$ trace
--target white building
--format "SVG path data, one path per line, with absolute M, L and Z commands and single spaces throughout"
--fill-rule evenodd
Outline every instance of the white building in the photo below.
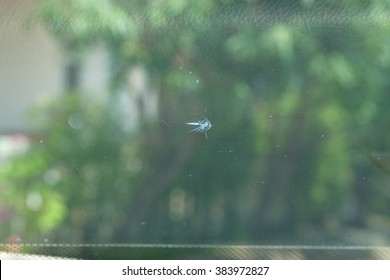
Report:
M 13 133 L 26 132 L 31 123 L 30 112 L 33 105 L 43 98 L 51 98 L 61 93 L 64 88 L 64 73 L 66 60 L 60 47 L 45 29 L 37 23 L 33 24 L 27 20 L 32 8 L 40 1 L 36 0 L 0 0 L 0 129 L 0 135 Z M 82 90 L 96 94 L 106 91 L 108 80 L 108 65 L 107 56 L 103 48 L 96 47 L 86 56 L 80 79 L 80 85 Z

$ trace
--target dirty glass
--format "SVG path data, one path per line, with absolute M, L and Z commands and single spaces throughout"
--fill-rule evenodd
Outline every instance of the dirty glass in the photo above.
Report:
M 390 110 L 390 1 L 266 1 L 240 1 L 218 0 L 178 1 L 50 0 L 25 2 L 3 0 L 0 21 L 0 241 L 5 251 L 29 253 L 35 249 L 22 244 L 112 244 L 131 246 L 182 246 L 194 249 L 230 245 L 261 246 L 388 246 L 390 239 Z M 206 256 L 207 252 L 192 251 L 193 255 Z

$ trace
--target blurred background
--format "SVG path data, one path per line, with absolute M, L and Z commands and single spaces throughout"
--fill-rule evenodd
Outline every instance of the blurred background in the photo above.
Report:
M 240 1 L 217 0 L 180 1 L 174 0 L 61 0 L 0 0 L 0 243 L 117 243 L 289 245 L 390 245 L 390 93 L 390 1 L 293 0 L 289 1 L 254 0 Z M 190 133 L 186 122 L 199 120 L 208 117 L 213 126 L 206 134 Z

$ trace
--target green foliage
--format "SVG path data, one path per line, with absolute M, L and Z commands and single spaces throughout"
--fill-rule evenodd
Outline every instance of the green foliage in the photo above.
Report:
M 131 135 L 124 135 L 117 120 L 114 115 L 110 113 L 110 106 L 87 101 L 86 97 L 73 94 L 63 97 L 51 104 L 47 104 L 45 109 L 39 108 L 40 120 L 40 126 L 35 128 L 40 132 L 38 138 L 27 153 L 16 158 L 8 164 L 1 174 L 4 184 L 4 203 L 14 211 L 23 222 L 23 226 L 16 231 L 31 233 L 23 236 L 27 238 L 35 238 L 35 232 L 45 234 L 54 228 L 61 229 L 60 225 L 69 226 L 80 226 L 80 234 L 85 234 L 83 227 L 87 221 L 97 226 L 100 221 L 111 222 L 112 218 L 93 211 L 87 212 L 88 208 L 104 207 L 104 203 L 110 197 L 118 206 L 126 203 L 126 197 L 131 191 L 131 183 L 135 173 L 139 172 L 140 160 L 137 156 L 137 151 Z M 15 231 L 11 223 L 9 231 Z
M 33 17 L 42 21 L 51 33 L 56 36 L 59 41 L 67 48 L 87 46 L 99 40 L 111 40 L 116 37 L 131 36 L 136 36 L 136 32 L 134 24 L 125 12 L 108 0 L 72 0 L 68 1 L 52 0 L 45 0 L 35 9 Z
M 0 174 L 3 184 L 3 196 L 1 200 L 3 206 L 10 208 L 15 215 L 14 222 L 3 226 L 2 230 L 2 234 L 20 234 L 25 232 L 24 237 L 29 238 L 35 238 L 35 233 L 45 234 L 58 227 L 64 219 L 67 213 L 67 208 L 63 197 L 57 193 L 54 186 L 42 180 L 42 176 L 47 168 L 48 162 L 44 159 L 48 156 L 39 148 L 26 153 L 25 155 L 16 157 L 10 164 L 6 165 Z

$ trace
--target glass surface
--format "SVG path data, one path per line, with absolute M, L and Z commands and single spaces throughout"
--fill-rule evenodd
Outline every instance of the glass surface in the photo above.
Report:
M 18 251 L 18 244 L 25 243 L 205 245 L 386 246 L 390 245 L 390 109 L 390 1 L 216 1 L 141 1 L 77 0 L 57 1 L 4 1 L 0 14 L 0 243 L 16 244 L 10 250 Z

